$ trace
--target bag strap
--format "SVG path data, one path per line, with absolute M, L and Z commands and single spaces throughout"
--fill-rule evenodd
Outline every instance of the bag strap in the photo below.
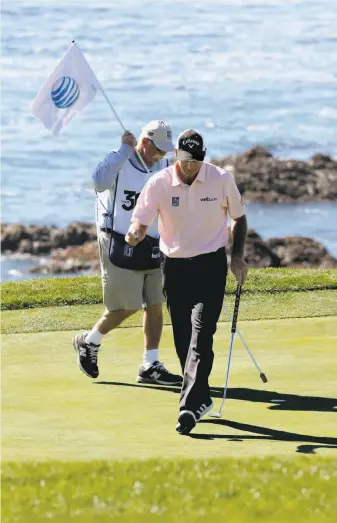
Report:
M 114 194 L 112 212 L 109 212 L 105 205 L 103 203 L 101 199 L 99 198 L 97 190 L 95 190 L 96 196 L 103 208 L 106 212 L 103 215 L 105 222 L 105 227 L 103 228 L 107 229 L 106 224 L 107 226 L 107 220 L 110 216 L 111 220 L 111 230 L 113 231 L 114 212 L 115 208 L 116 200 L 117 188 L 119 177 L 119 173 L 118 171 L 115 182 Z

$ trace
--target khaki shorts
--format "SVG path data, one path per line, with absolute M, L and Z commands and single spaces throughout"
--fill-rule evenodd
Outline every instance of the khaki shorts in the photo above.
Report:
M 162 278 L 160 269 L 156 269 L 137 271 L 120 268 L 112 264 L 109 258 L 109 254 L 110 235 L 100 230 L 98 236 L 103 292 L 103 301 L 105 306 L 110 312 L 116 310 L 138 310 L 148 306 L 162 303 L 165 301 L 162 289 Z

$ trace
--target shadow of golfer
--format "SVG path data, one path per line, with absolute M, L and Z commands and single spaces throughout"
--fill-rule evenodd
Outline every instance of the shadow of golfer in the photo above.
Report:
M 304 396 L 292 394 L 279 393 L 274 391 L 263 390 L 244 388 L 233 388 L 228 390 L 227 398 L 253 402 L 270 403 L 271 405 L 268 409 L 275 410 L 304 411 L 337 412 L 337 398 L 332 398 L 312 396 Z
M 253 433 L 252 435 L 237 435 L 215 434 L 203 434 L 193 433 L 188 436 L 194 439 L 212 440 L 221 439 L 226 439 L 230 441 L 261 440 L 272 441 L 301 442 L 318 444 L 316 445 L 298 445 L 296 452 L 301 453 L 309 453 L 313 454 L 316 448 L 337 448 L 337 438 L 305 435 L 284 431 L 258 426 L 220 419 L 208 419 L 199 421 L 199 425 L 213 424 L 218 427 L 223 426 L 230 427 L 242 431 Z
M 229 388 L 227 392 L 227 398 L 251 402 L 270 403 L 269 409 L 274 410 L 305 411 L 330 412 L 337 412 L 337 398 L 331 398 L 279 393 L 273 391 L 243 388 Z M 151 389 L 159 391 L 172 392 L 176 394 L 180 393 L 180 386 L 166 386 L 147 384 L 139 384 L 122 382 L 106 381 L 93 382 L 99 385 L 119 386 Z M 223 398 L 223 387 L 210 387 L 210 390 L 212 398 Z

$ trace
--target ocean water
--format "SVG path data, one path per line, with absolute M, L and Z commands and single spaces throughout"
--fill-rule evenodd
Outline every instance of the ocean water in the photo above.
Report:
M 1 215 L 4 222 L 66 225 L 74 220 L 94 221 L 94 196 L 90 182 L 91 172 L 107 151 L 119 145 L 122 130 L 101 94 L 56 138 L 50 135 L 39 122 L 29 115 L 29 105 L 74 38 L 85 55 L 125 127 L 137 134 L 149 119 L 165 119 L 171 124 L 174 136 L 187 127 L 195 127 L 205 135 L 209 158 L 240 152 L 257 143 L 265 144 L 276 156 L 307 159 L 318 151 L 337 156 L 337 51 L 337 0 L 155 0 L 93 1 L 35 0 L 6 0 L 2 7 L 2 151 Z M 290 206 L 252 204 L 251 223 L 263 237 L 297 234 L 318 238 L 336 255 L 336 204 L 291 204 Z

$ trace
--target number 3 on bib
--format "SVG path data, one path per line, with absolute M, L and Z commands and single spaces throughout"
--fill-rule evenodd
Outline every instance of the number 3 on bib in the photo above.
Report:
M 133 210 L 136 205 L 138 198 L 140 194 L 135 191 L 132 191 L 124 190 L 125 199 L 121 201 L 123 201 L 122 209 L 129 211 Z

